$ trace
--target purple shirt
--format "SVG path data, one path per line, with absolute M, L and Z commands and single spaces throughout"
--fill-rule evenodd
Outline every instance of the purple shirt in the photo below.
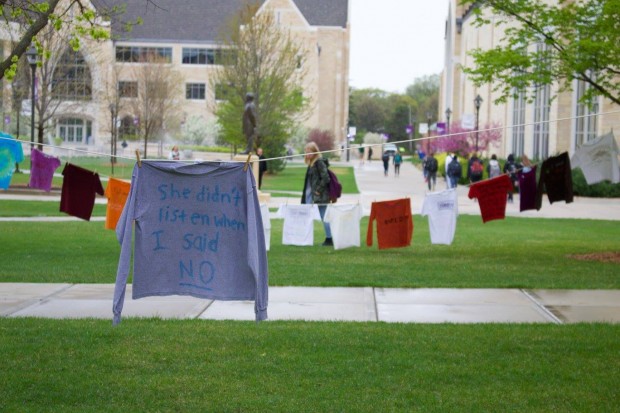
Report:
M 520 211 L 522 212 L 528 210 L 536 209 L 536 196 L 537 192 L 536 175 L 536 166 L 534 166 L 527 172 L 519 171 L 518 178 L 519 182 L 520 204 Z
M 31 151 L 31 167 L 29 187 L 34 188 L 41 189 L 47 192 L 51 191 L 51 188 L 54 171 L 60 166 L 61 162 L 58 158 L 45 154 L 34 147 Z

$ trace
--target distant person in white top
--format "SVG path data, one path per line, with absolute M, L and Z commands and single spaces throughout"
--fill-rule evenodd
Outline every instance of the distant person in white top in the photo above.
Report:
M 445 160 L 445 177 L 447 190 L 451 188 L 449 177 L 448 174 L 448 169 L 449 165 L 453 158 L 453 155 L 452 155 L 448 153 Z

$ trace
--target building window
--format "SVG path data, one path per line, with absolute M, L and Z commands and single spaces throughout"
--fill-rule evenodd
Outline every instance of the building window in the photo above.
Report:
M 52 95 L 55 99 L 64 100 L 92 100 L 92 84 L 90 70 L 84 59 L 83 55 L 78 51 L 74 51 L 68 48 L 59 61 L 57 66 L 54 71 L 52 83 Z
M 186 99 L 191 100 L 205 100 L 205 93 L 206 87 L 204 83 L 186 83 Z
M 182 64 L 193 64 L 198 65 L 215 64 L 215 54 L 213 49 L 197 48 L 183 48 L 182 57 Z
M 119 97 L 124 98 L 138 98 L 138 86 L 136 81 L 118 81 L 118 93 Z
M 201 65 L 225 65 L 232 64 L 236 58 L 236 53 L 230 50 L 226 49 L 198 48 L 183 48 L 182 55 L 182 64 Z
M 522 156 L 524 152 L 525 118 L 526 104 L 526 95 L 524 91 L 515 92 L 515 96 L 513 101 L 512 120 L 512 153 L 516 156 Z
M 120 126 L 118 130 L 118 139 L 123 140 L 136 140 L 138 137 L 138 124 L 139 126 L 138 118 L 133 116 L 126 116 L 121 119 Z
M 149 47 L 127 46 L 116 46 L 116 61 L 126 63 L 136 63 L 156 61 L 167 63 L 172 63 L 172 48 L 168 47 Z
M 536 159 L 546 159 L 549 155 L 549 126 L 550 104 L 550 85 L 543 85 L 536 89 L 534 102 L 533 141 L 533 157 Z
M 87 144 L 91 143 L 92 129 L 92 122 L 90 121 L 78 118 L 60 118 L 57 123 L 57 134 L 64 142 L 71 143 L 83 143 Z
M 580 102 L 580 101 L 591 86 L 587 82 L 581 81 L 577 81 L 576 89 L 576 106 L 575 110 L 576 116 L 575 141 L 577 147 L 586 142 L 595 139 L 597 135 L 598 104 L 596 102 L 590 106 L 585 102 Z

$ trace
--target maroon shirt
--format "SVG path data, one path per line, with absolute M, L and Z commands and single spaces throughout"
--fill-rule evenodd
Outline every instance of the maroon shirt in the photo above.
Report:
M 488 221 L 505 218 L 505 214 L 507 199 L 507 193 L 513 191 L 513 185 L 508 175 L 504 174 L 494 178 L 481 181 L 471 185 L 468 196 L 470 199 L 477 198 L 480 207 L 482 219 L 485 224 Z
M 62 188 L 60 206 L 60 211 L 79 218 L 89 221 L 94 207 L 96 193 L 104 196 L 104 191 L 97 173 L 82 168 L 71 164 L 67 163 L 62 173 L 64 177 Z

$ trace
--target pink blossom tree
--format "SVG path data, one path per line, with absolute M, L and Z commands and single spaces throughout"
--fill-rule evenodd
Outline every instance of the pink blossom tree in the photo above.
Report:
M 460 121 L 456 121 L 450 124 L 449 131 L 449 135 L 445 135 L 437 137 L 431 140 L 430 147 L 435 152 L 447 152 L 456 153 L 461 156 L 466 156 L 476 151 L 476 131 L 462 128 Z M 503 134 L 503 127 L 498 123 L 494 122 L 480 125 L 478 136 L 478 152 L 483 152 L 488 150 L 492 147 L 498 147 Z

